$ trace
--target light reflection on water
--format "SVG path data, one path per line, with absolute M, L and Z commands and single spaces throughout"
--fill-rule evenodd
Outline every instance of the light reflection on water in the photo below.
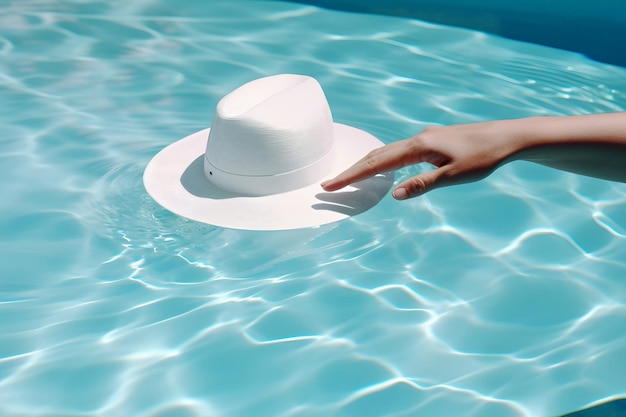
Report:
M 420 416 L 443 415 L 552 416 L 625 392 L 626 340 L 621 329 L 626 318 L 625 186 L 576 176 L 525 163 L 509 164 L 481 183 L 434 191 L 425 197 L 401 203 L 387 197 L 376 208 L 350 220 L 313 229 L 275 233 L 225 230 L 184 220 L 157 206 L 144 191 L 140 181 L 145 164 L 161 147 L 209 124 L 216 100 L 239 85 L 256 77 L 286 71 L 316 76 L 325 89 L 336 120 L 368 130 L 387 142 L 410 136 L 429 124 L 462 123 L 499 118 L 625 110 L 626 72 L 572 54 L 466 31 L 395 18 L 338 13 L 288 3 L 228 1 L 174 3 L 167 0 L 136 2 L 10 2 L 0 7 L 0 124 L 0 173 L 4 179 L 0 239 L 2 274 L 0 292 L 0 406 L 1 415 L 290 416 Z M 399 170 L 398 180 L 428 168 L 420 166 Z

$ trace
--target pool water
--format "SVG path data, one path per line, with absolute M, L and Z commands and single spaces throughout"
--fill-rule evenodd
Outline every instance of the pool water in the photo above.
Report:
M 210 124 L 216 102 L 229 91 L 254 78 L 277 73 L 303 73 L 317 78 L 326 92 L 336 121 L 365 129 L 387 143 L 410 136 L 429 125 L 475 122 L 489 119 L 622 111 L 626 110 L 626 69 L 594 62 L 576 54 L 474 32 L 399 18 L 338 12 L 284 2 L 224 0 L 177 2 L 173 0 L 66 2 L 9 0 L 0 4 L 0 173 L 3 198 L 0 207 L 0 415 L 5 416 L 295 417 L 324 416 L 556 416 L 626 394 L 626 185 L 572 175 L 521 161 L 507 165 L 482 182 L 437 190 L 417 199 L 398 203 L 389 196 L 373 209 L 350 219 L 318 228 L 279 232 L 252 232 L 223 229 L 182 219 L 157 205 L 145 192 L 141 179 L 145 165 L 162 147 Z M 399 170 L 397 181 L 429 167 L 419 166 Z
M 365 13 L 387 14 L 420 19 L 450 25 L 464 27 L 498 35 L 506 38 L 539 44 L 581 53 L 598 61 L 626 67 L 626 56 L 623 51 L 623 43 L 626 38 L 626 3 L 620 0 L 573 1 L 569 0 L 552 0 L 548 2 L 540 0 L 514 0 L 504 1 L 482 0 L 393 0 L 389 1 L 371 0 L 290 0 L 296 2 L 316 5 L 333 9 Z

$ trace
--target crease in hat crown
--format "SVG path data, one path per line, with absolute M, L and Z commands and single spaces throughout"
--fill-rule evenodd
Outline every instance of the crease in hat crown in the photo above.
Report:
M 304 187 L 322 179 L 333 167 L 333 122 L 331 112 L 320 84 L 313 77 L 291 74 L 281 74 L 255 80 L 243 85 L 226 96 L 218 103 L 207 143 L 204 161 L 204 171 L 207 179 L 220 188 L 228 191 L 250 195 L 270 195 Z

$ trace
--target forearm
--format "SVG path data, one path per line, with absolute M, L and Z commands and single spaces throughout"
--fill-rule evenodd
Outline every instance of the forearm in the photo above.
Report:
M 594 115 L 559 117 L 540 117 L 508 121 L 513 134 L 514 151 L 511 159 L 527 160 L 555 168 L 585 175 L 616 181 L 626 182 L 626 112 Z
M 373 151 L 334 178 L 326 181 L 321 186 L 327 191 L 335 191 L 355 182 L 380 173 L 423 162 L 431 163 L 436 169 L 430 170 L 403 181 L 394 188 L 393 196 L 401 200 L 421 195 L 436 188 L 480 180 L 505 163 L 516 160 L 527 160 L 559 169 L 610 180 L 626 182 L 626 112 L 620 113 L 583 116 L 539 117 L 511 120 L 502 120 L 462 125 L 430 127 L 411 138 L 395 142 Z

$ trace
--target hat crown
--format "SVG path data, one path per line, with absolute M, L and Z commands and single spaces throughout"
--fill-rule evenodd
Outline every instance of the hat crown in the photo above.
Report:
M 333 124 L 331 112 L 321 86 L 315 79 L 304 75 L 283 74 L 254 80 L 238 88 L 218 102 L 205 153 L 205 170 L 208 179 L 221 188 L 232 191 L 258 195 L 275 193 L 301 187 L 320 179 L 327 173 L 329 156 L 333 145 Z

